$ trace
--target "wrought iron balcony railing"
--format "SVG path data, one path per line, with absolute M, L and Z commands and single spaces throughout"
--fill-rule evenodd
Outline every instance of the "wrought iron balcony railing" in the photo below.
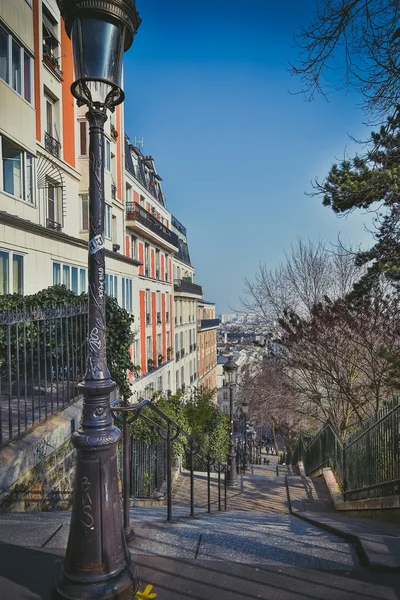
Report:
M 62 79 L 62 72 L 60 66 L 59 60 L 52 52 L 49 46 L 43 45 L 43 62 L 57 75 L 59 79 Z
M 182 280 L 174 280 L 174 288 L 175 292 L 188 293 L 195 295 L 202 296 L 203 294 L 201 286 L 193 283 L 189 281 L 180 279 Z
M 62 228 L 62 224 L 48 218 L 46 218 L 46 227 L 53 230 L 57 231 L 61 231 Z
M 156 234 L 170 244 L 177 248 L 179 247 L 178 236 L 169 229 L 154 216 L 142 207 L 137 202 L 128 202 L 126 205 L 126 219 L 136 221 L 140 223 Z
M 116 199 L 116 196 L 117 188 L 115 184 L 112 184 L 111 187 L 111 193 L 112 199 Z
M 207 329 L 211 328 L 218 327 L 220 323 L 220 321 L 217 317 L 216 319 L 204 319 L 197 321 L 197 325 L 199 329 Z
M 45 132 L 45 150 L 57 157 L 59 157 L 60 153 L 61 145 L 59 141 L 54 138 L 49 134 Z

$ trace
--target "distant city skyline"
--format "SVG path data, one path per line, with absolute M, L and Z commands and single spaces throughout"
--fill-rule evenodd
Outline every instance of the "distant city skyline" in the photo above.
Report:
M 143 20 L 133 46 L 125 56 L 126 130 L 132 141 L 137 137 L 144 139 L 143 153 L 154 156 L 163 185 L 168 207 L 186 227 L 191 258 L 196 271 L 196 282 L 203 286 L 205 300 L 215 301 L 218 314 L 240 308 L 239 296 L 245 277 L 253 278 L 260 261 L 273 268 L 298 237 L 319 237 L 335 243 L 339 232 L 343 239 L 355 243 L 366 242 L 370 237 L 362 225 L 370 222 L 370 217 L 356 214 L 340 220 L 317 199 L 304 196 L 304 191 L 311 191 L 311 179 L 325 177 L 333 160 L 342 158 L 345 148 L 351 153 L 357 145 L 348 137 L 364 138 L 368 130 L 363 123 L 363 114 L 356 106 L 360 99 L 353 93 L 333 93 L 327 100 L 318 96 L 311 104 L 295 93 L 301 89 L 301 82 L 287 73 L 287 57 L 293 56 L 293 33 L 308 22 L 314 6 L 313 2 L 262 3 L 257 0 L 248 0 L 244 11 L 242 2 L 221 0 L 217 3 L 207 0 L 199 5 L 178 0 L 167 4 L 159 0 L 137 1 L 137 6 Z

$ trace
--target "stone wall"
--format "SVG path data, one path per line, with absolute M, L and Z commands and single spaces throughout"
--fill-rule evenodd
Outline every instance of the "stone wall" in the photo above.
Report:
M 25 435 L 0 450 L 0 512 L 11 511 L 30 511 L 67 510 L 71 508 L 72 495 L 75 464 L 75 453 L 70 440 L 72 431 L 76 429 L 79 423 L 82 406 L 82 401 L 80 400 L 60 413 L 51 417 L 46 421 L 38 425 Z

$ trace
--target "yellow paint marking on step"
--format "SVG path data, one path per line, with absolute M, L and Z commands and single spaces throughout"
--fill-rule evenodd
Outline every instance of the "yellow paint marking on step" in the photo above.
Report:
M 157 597 L 157 594 L 153 592 L 152 594 L 151 592 L 154 586 L 150 585 L 147 585 L 143 592 L 139 591 L 137 591 L 135 596 L 135 600 L 140 600 L 153 599 Z

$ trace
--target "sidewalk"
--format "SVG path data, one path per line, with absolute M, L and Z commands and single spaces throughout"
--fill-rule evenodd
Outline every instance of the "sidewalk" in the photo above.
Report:
M 361 564 L 371 569 L 382 570 L 400 570 L 400 523 L 391 523 L 347 515 L 337 512 L 330 497 L 328 489 L 322 478 L 315 478 L 287 476 L 287 483 L 288 495 L 291 513 L 299 518 L 334 534 L 340 536 L 354 544 L 360 558 Z

